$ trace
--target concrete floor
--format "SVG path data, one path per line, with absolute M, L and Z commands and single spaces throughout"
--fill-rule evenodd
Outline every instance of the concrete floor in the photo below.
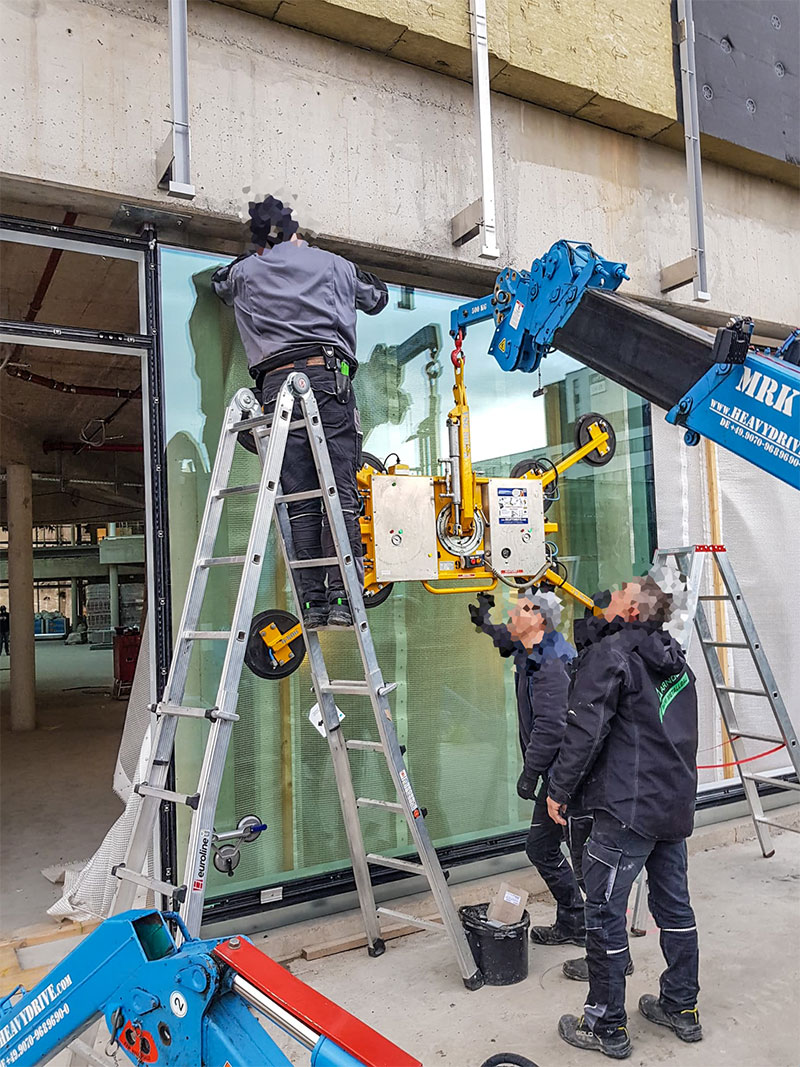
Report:
M 68 646 L 60 642 L 36 642 L 38 730 L 30 733 L 11 734 L 8 723 L 8 657 L 0 657 L 0 918 L 0 934 L 6 935 L 24 926 L 49 920 L 44 912 L 61 894 L 61 888 L 46 880 L 40 870 L 58 863 L 89 858 L 124 807 L 110 788 L 127 702 L 110 699 L 112 652 L 90 649 L 86 645 Z M 90 691 L 99 686 L 109 687 L 100 692 Z
M 697 1045 L 682 1044 L 670 1031 L 650 1025 L 635 1010 L 640 994 L 658 991 L 658 976 L 663 966 L 655 931 L 631 942 L 636 971 L 628 983 L 629 1027 L 635 1050 L 628 1062 L 636 1067 L 795 1067 L 800 1061 L 800 906 L 800 834 L 785 833 L 776 838 L 776 856 L 765 861 L 752 840 L 696 854 L 690 861 L 692 895 L 701 938 L 701 1015 L 706 1037 Z M 288 965 L 291 971 L 389 1037 L 428 1066 L 476 1067 L 498 1052 L 513 1051 L 527 1056 L 543 1067 L 570 1067 L 607 1061 L 565 1045 L 556 1034 L 557 1018 L 564 1012 L 581 1013 L 584 985 L 563 979 L 559 965 L 577 952 L 570 948 L 531 949 L 529 978 L 516 986 L 465 992 L 446 944 L 437 934 L 422 933 L 391 943 L 383 957 L 371 961 L 363 950 Z M 287 1038 L 279 1039 L 294 1064 L 308 1064 L 307 1053 Z M 552 907 L 535 900 L 531 906 L 532 922 L 551 922 Z

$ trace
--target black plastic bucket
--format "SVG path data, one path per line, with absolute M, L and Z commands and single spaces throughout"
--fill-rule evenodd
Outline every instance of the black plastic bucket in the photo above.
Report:
M 486 918 L 488 903 L 460 907 L 459 913 L 469 944 L 486 983 L 490 985 L 503 986 L 518 983 L 528 977 L 528 931 L 530 919 L 526 910 L 519 922 L 510 925 L 496 926 L 489 923 Z

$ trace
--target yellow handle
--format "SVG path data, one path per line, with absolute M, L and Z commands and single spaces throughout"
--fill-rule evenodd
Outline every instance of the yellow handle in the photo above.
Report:
M 434 588 L 427 580 L 421 583 L 426 590 L 435 595 L 444 595 L 462 593 L 469 593 L 469 594 L 492 591 L 497 585 L 497 581 L 495 578 L 489 585 L 473 586 L 466 586 L 447 588 Z

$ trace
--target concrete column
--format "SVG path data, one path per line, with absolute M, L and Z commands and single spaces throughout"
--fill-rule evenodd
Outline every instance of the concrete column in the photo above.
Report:
M 70 621 L 72 631 L 76 628 L 79 617 L 79 584 L 77 578 L 71 578 L 71 591 L 70 595 L 71 605 Z
M 117 564 L 109 564 L 109 591 L 111 622 L 112 629 L 120 625 L 119 584 L 119 569 Z
M 8 559 L 9 609 L 11 620 L 10 647 L 10 706 L 12 731 L 30 731 L 36 728 L 35 697 L 35 653 L 33 597 L 33 539 L 32 482 L 30 466 L 21 464 L 7 464 Z

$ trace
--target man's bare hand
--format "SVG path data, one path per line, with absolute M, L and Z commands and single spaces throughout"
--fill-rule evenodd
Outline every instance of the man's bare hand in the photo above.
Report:
M 567 826 L 564 816 L 566 811 L 566 804 L 559 804 L 548 795 L 547 804 L 548 814 L 553 821 L 562 826 Z

